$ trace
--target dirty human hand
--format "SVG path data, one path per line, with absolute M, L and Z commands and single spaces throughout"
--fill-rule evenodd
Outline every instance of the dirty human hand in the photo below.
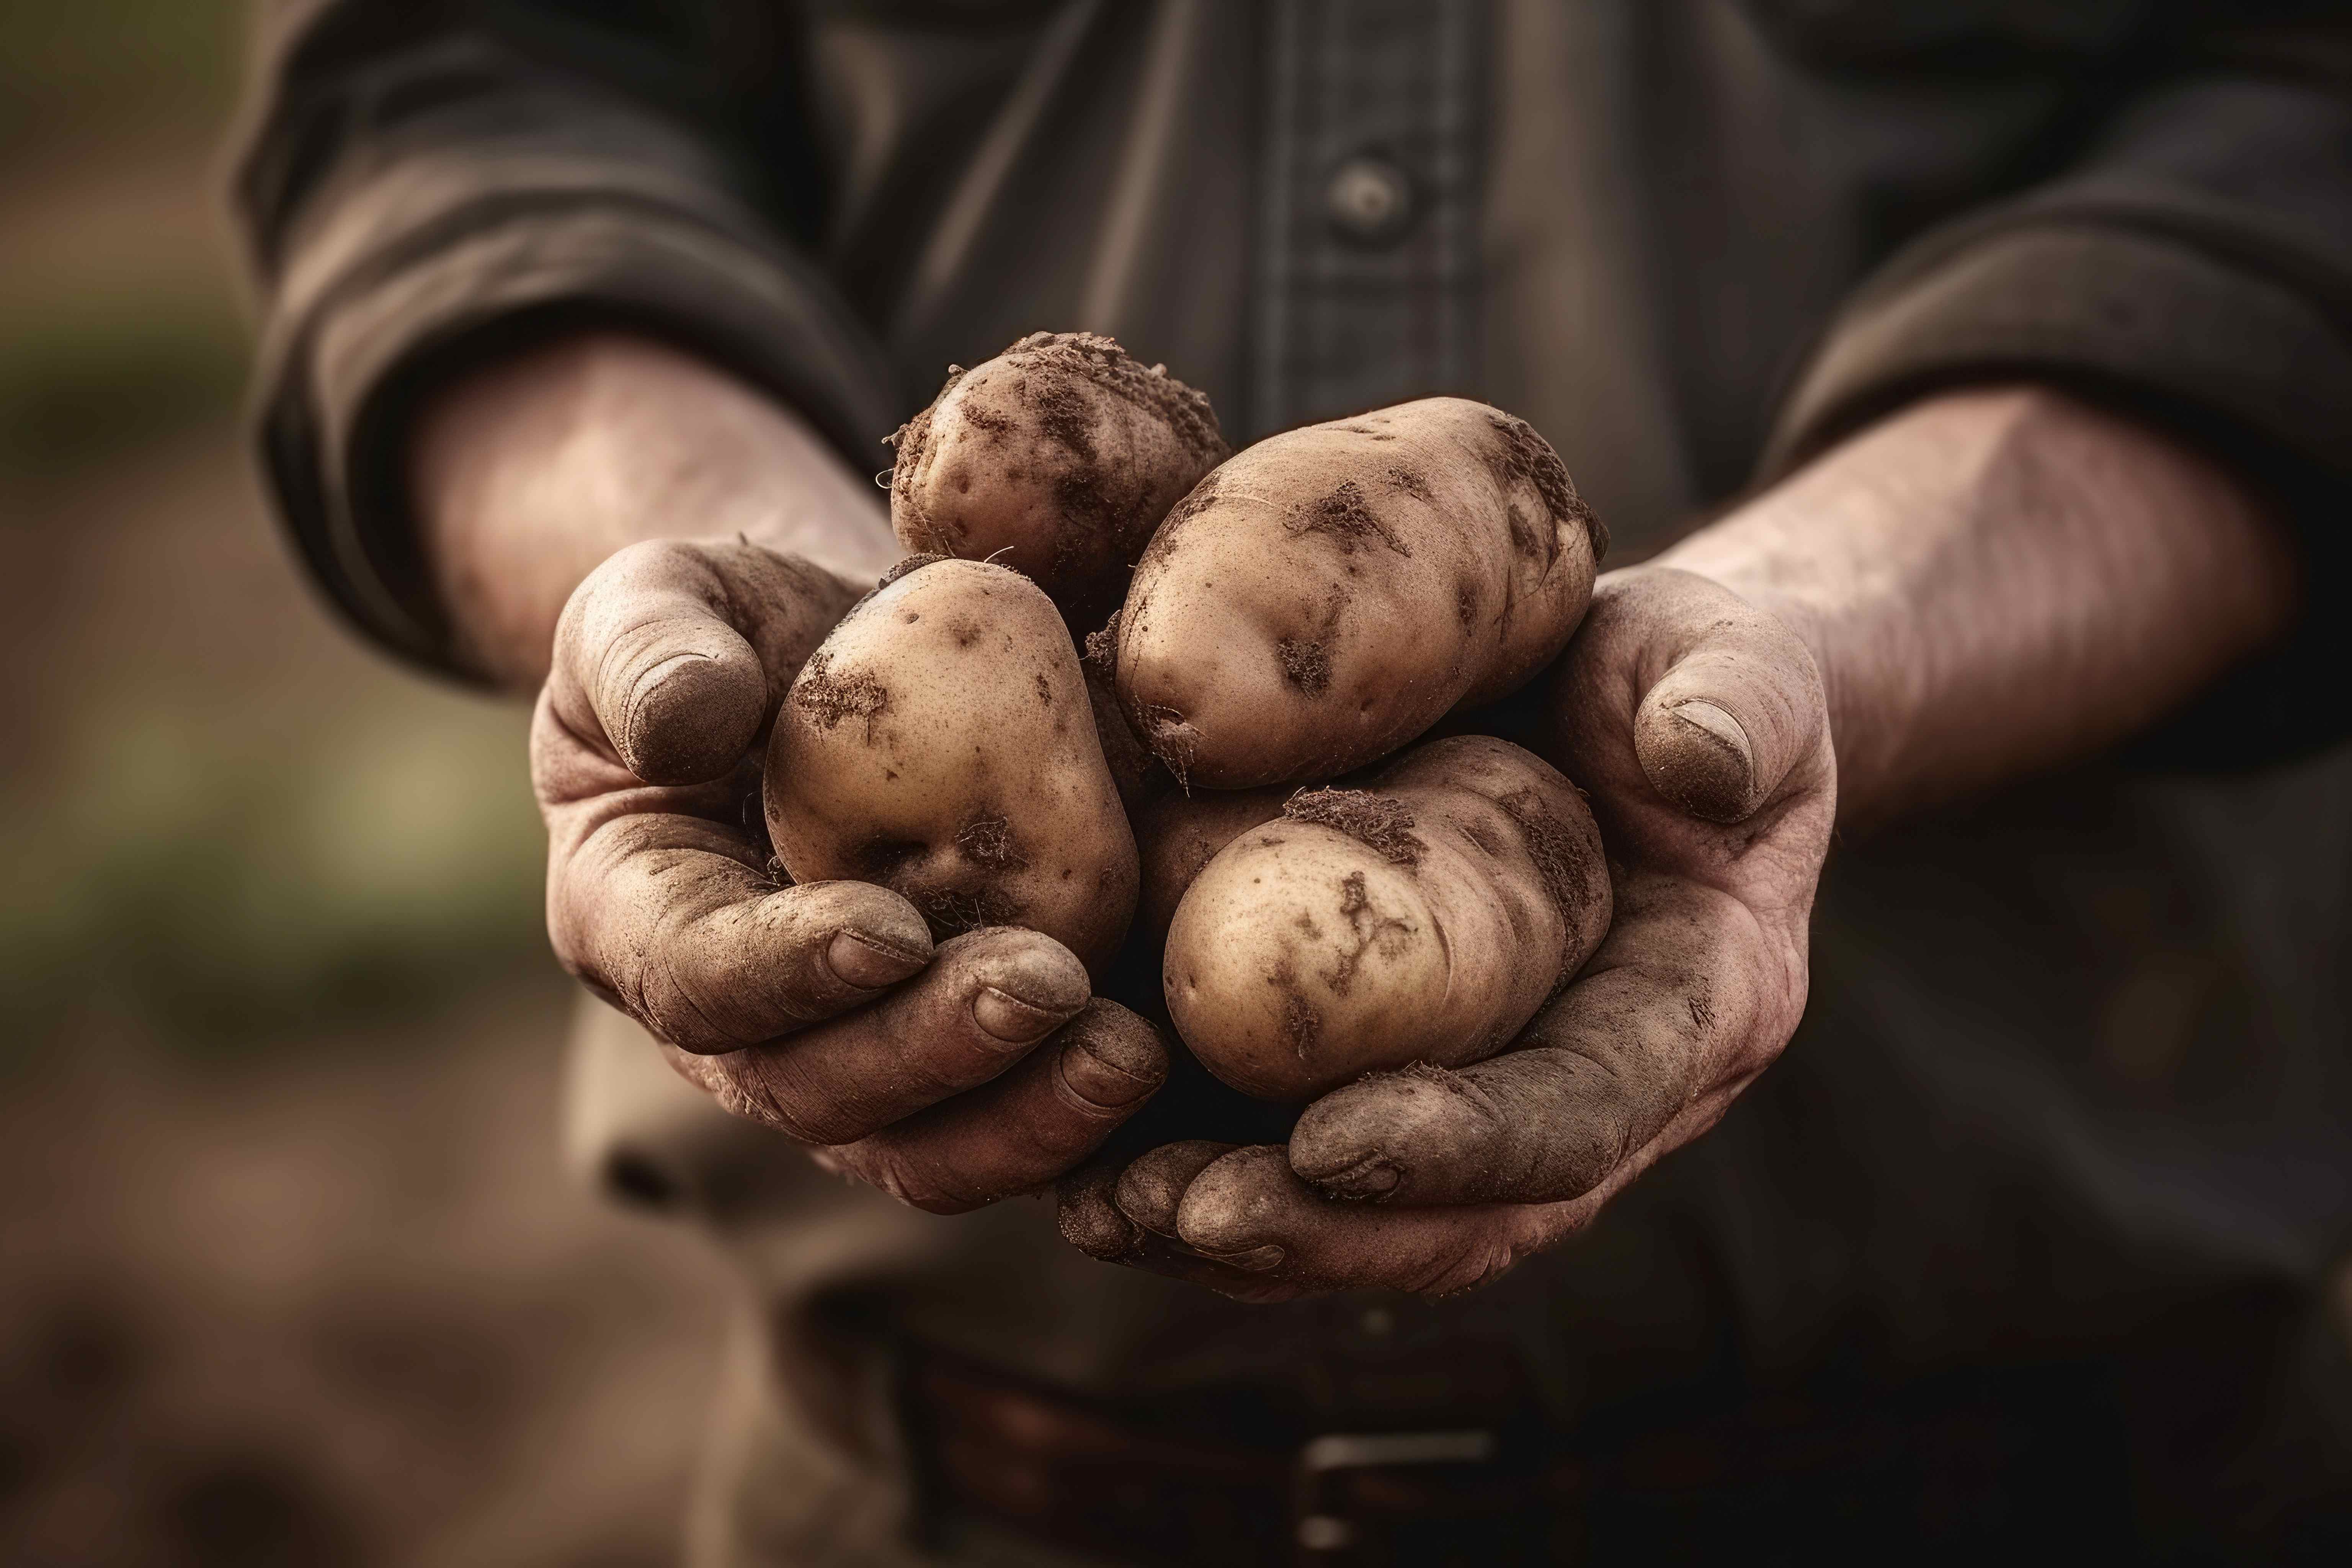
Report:
M 1285 1144 L 1169 1143 L 1128 1162 L 1098 1161 L 1062 1184 L 1063 1233 L 1088 1252 L 1260 1301 L 1360 1287 L 1445 1294 L 1479 1285 L 1572 1235 L 1643 1170 L 1710 1127 L 1785 1046 L 1805 1006 L 1809 910 L 1834 823 L 1864 824 L 2081 754 L 2130 734 L 2274 637 L 2294 614 L 2294 567 L 2280 530 L 2231 475 L 2149 430 L 2046 391 L 1950 394 L 1887 418 L 1654 563 L 1601 578 L 1586 620 L 1542 688 L 1533 746 L 1586 790 L 1611 859 L 1615 922 L 1595 955 L 1505 1053 L 1457 1070 L 1421 1067 L 1365 1077 L 1307 1105 Z
M 1092 1000 L 1086 969 L 1050 937 L 1008 927 L 974 931 L 937 944 L 916 908 L 889 889 L 852 881 L 780 886 L 758 815 L 758 761 L 780 699 L 805 658 L 896 552 L 874 491 L 791 415 L 718 371 L 641 339 L 597 337 L 562 342 L 497 365 L 453 387 L 422 420 L 414 471 L 434 571 L 463 658 L 509 686 L 544 678 L 530 736 L 533 781 L 550 832 L 548 915 L 551 943 L 568 970 L 654 1033 L 676 1068 L 733 1110 L 821 1149 L 823 1159 L 922 1207 L 954 1212 L 1052 1180 L 1082 1158 L 1156 1089 L 1167 1065 L 1156 1032 L 1119 1006 Z

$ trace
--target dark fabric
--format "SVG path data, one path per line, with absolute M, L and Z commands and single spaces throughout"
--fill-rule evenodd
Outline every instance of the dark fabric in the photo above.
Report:
M 1042 322 L 1115 331 L 1209 389 L 1243 435 L 1433 389 L 1477 391 L 1480 281 L 1497 263 L 1477 250 L 1490 35 L 1481 5 L 908 0 L 854 3 L 279 0 L 270 8 L 236 189 L 268 321 L 257 402 L 272 486 L 314 571 L 365 628 L 411 656 L 437 658 L 444 638 L 417 573 L 397 463 L 410 399 L 479 342 L 583 314 L 627 320 L 717 355 L 793 401 L 860 465 L 952 359 L 969 363 Z M 1922 387 L 1998 375 L 2060 375 L 2294 464 L 2308 526 L 2332 531 L 2347 462 L 2330 433 L 2352 418 L 2352 44 L 2333 7 L 2159 4 L 1817 5 L 1676 0 L 1618 12 L 1630 195 L 1642 202 L 1653 319 L 1700 504 L 1764 470 L 1769 473 Z M 1325 182 L 1358 152 L 1400 167 L 1414 210 L 1395 244 L 1358 244 L 1330 222 Z M 1655 542 L 1676 518 L 1623 519 L 1619 538 Z M 1797 172 L 1770 170 L 1759 135 L 1795 153 Z

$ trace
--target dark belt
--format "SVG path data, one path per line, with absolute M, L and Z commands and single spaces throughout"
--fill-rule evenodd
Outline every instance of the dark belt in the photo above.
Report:
M 2111 1548 L 2131 1532 L 2116 1436 L 2096 1399 L 2036 1384 L 2024 1408 L 1979 1382 L 1865 1408 L 1760 1405 L 1647 1431 L 1612 1444 L 1579 1444 L 1482 1427 L 1318 1434 L 1296 1442 L 1237 1432 L 1224 1441 L 1170 1431 L 968 1363 L 926 1355 L 908 1370 L 907 1408 L 919 1487 L 936 1513 L 980 1517 L 1045 1543 L 1117 1563 L 1243 1568 L 1368 1568 L 1712 1560 L 1736 1551 L 1746 1563 L 1812 1560 L 1825 1543 L 1910 1548 L 1906 1560 L 1968 1560 L 2005 1542 Z

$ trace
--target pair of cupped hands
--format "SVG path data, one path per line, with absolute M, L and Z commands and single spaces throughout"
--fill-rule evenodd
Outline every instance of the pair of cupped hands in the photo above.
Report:
M 1364 1287 L 1443 1295 L 1479 1285 L 1575 1232 L 1653 1163 L 1706 1130 L 1784 1046 L 1804 1008 L 1809 912 L 1834 815 L 1834 770 L 1821 679 L 1802 643 L 1784 624 L 1708 578 L 1660 563 L 1603 574 L 1568 647 L 1511 701 L 1510 732 L 1583 790 L 1606 849 L 1614 917 L 1600 947 L 1504 1051 L 1465 1067 L 1368 1073 L 1290 1115 L 1229 1104 L 1175 1044 L 1105 1027 L 1086 965 L 1052 937 L 1011 925 L 939 939 L 917 906 L 886 887 L 848 879 L 782 886 L 760 820 L 761 758 L 793 677 L 866 589 L 807 561 L 740 539 L 645 542 L 619 552 L 583 581 L 563 612 L 532 731 L 533 780 L 551 835 L 548 921 L 556 954 L 585 984 L 647 1026 L 677 1069 L 727 1107 L 809 1145 L 821 1162 L 931 1212 L 960 1213 L 1013 1194 L 1055 1192 L 1063 1234 L 1089 1253 L 1259 1301 Z

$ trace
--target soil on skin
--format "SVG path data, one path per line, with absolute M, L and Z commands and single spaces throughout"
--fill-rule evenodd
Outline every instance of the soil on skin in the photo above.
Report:
M 1522 481 L 1531 486 L 1556 520 L 1575 520 L 1584 526 L 1596 562 L 1604 555 L 1609 543 L 1606 527 L 1577 492 L 1565 466 L 1549 443 L 1530 425 L 1511 416 L 1496 413 L 1489 420 L 1501 439 L 1496 463 L 1496 477 L 1507 490 Z
M 1584 843 L 1558 819 L 1532 789 L 1522 789 L 1496 802 L 1520 828 L 1544 884 L 1547 894 L 1570 932 L 1580 929 L 1581 912 L 1591 908 L 1597 894 L 1595 877 L 1597 862 L 1585 852 Z
M 1412 812 L 1398 801 L 1368 791 L 1328 788 L 1301 791 L 1286 803 L 1283 815 L 1288 819 L 1329 826 L 1369 847 L 1394 865 L 1417 867 L 1427 846 L 1410 830 L 1416 825 Z
M 1328 688 L 1330 676 L 1330 657 L 1324 644 L 1315 639 L 1283 637 L 1277 640 L 1276 652 L 1286 679 L 1309 697 L 1320 695 Z
M 870 740 L 873 718 L 887 707 L 888 692 L 873 676 L 861 670 L 838 675 L 831 668 L 831 655 L 822 651 L 814 655 L 793 688 L 792 700 L 820 727 L 829 731 L 847 718 L 863 720 Z
M 1401 556 L 1410 558 L 1412 552 L 1371 506 L 1359 483 L 1349 479 L 1316 501 L 1295 509 L 1286 523 L 1293 534 L 1321 533 L 1331 536 L 1343 554 L 1353 554 L 1359 547 L 1368 548 L 1375 539 Z

